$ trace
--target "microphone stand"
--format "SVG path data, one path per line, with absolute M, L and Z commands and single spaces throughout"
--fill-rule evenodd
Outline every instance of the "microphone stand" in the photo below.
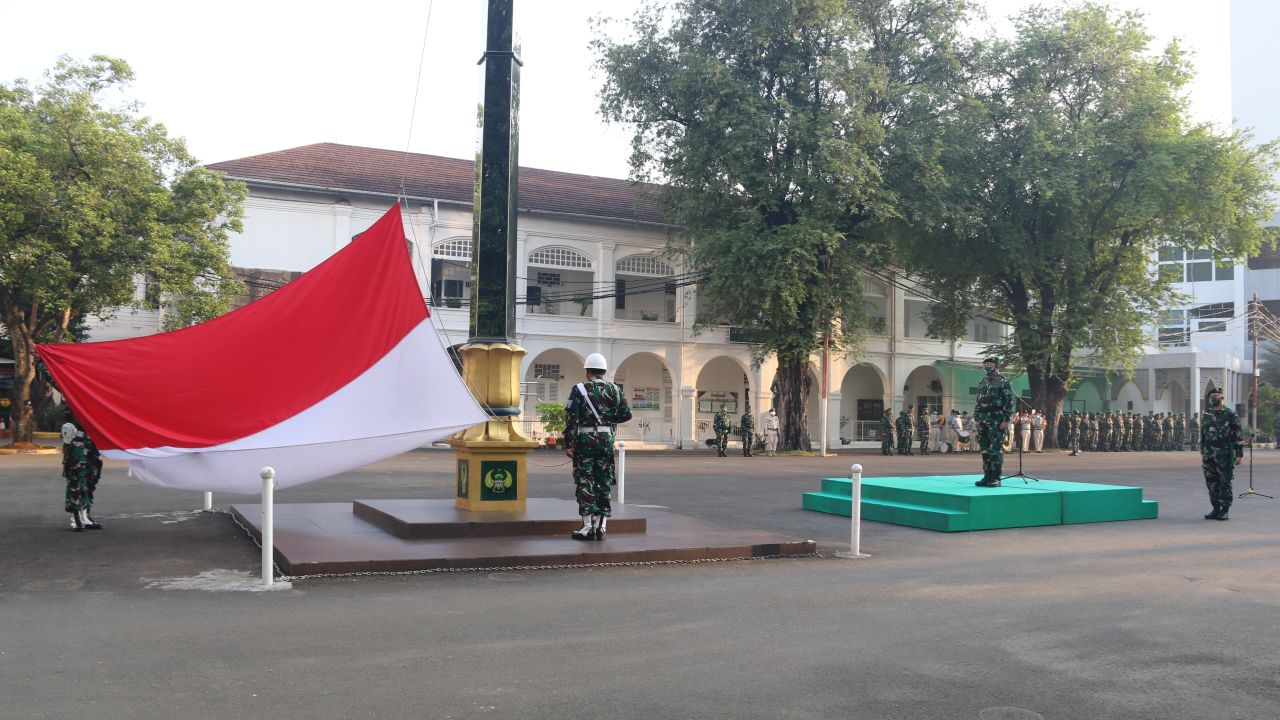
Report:
M 1239 500 L 1249 497 L 1259 497 L 1269 499 L 1274 499 L 1274 497 L 1269 495 L 1263 494 L 1256 491 L 1253 486 L 1253 457 L 1254 445 L 1256 441 L 1256 429 L 1250 437 L 1249 450 L 1249 485 L 1248 490 L 1238 495 Z
M 1023 467 L 1023 458 L 1024 450 L 1019 436 L 1021 431 L 1017 428 L 1014 428 L 1014 442 L 1018 449 L 1018 472 L 1001 478 L 1002 481 L 1013 478 L 1021 478 L 1025 485 L 1031 481 L 1041 482 L 1041 478 L 1025 474 Z M 1015 399 L 1020 403 L 1027 406 L 1027 409 L 1032 409 L 1029 403 L 1020 396 L 1014 393 Z

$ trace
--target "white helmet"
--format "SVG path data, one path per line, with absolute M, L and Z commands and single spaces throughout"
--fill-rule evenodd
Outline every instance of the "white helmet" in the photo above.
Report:
M 591 353 L 586 359 L 584 365 L 584 369 L 590 370 L 593 369 L 603 371 L 607 371 L 607 362 L 603 355 L 599 353 Z

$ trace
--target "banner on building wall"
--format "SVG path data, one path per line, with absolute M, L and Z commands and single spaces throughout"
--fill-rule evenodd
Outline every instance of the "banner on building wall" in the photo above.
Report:
M 662 389 L 655 387 L 638 387 L 633 389 L 630 403 L 633 410 L 660 410 L 662 406 L 661 395 L 662 397 Z
M 697 412 L 702 413 L 714 413 L 719 411 L 722 403 L 725 407 L 726 412 L 733 413 L 738 412 L 738 392 L 728 391 L 707 390 L 697 392 Z
M 455 369 L 432 324 L 407 252 L 400 210 L 396 205 L 371 227 L 323 263 L 282 288 L 242 308 L 205 323 L 172 332 L 121 341 L 36 346 L 79 422 L 107 457 L 129 460 L 131 476 L 146 483 L 190 490 L 254 493 L 261 489 L 260 468 L 272 465 L 281 488 L 332 476 L 444 438 L 487 419 Z

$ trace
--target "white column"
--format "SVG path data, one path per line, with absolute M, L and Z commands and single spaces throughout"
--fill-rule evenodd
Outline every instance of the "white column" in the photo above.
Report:
M 273 511 L 274 497 L 275 473 L 274 469 L 268 466 L 263 468 L 260 472 L 262 486 L 260 531 L 261 537 L 261 576 L 262 584 L 269 586 L 273 584 L 274 576 L 274 515 Z
M 598 290 L 597 294 L 609 294 L 613 292 L 615 277 L 615 257 L 616 243 L 597 242 L 597 256 L 599 265 L 595 280 L 600 284 L 595 286 Z M 613 298 L 604 298 L 593 302 L 599 336 L 603 336 L 605 326 L 610 326 L 614 324 L 615 307 Z
M 1190 371 L 1190 386 L 1189 390 L 1190 400 L 1190 413 L 1187 420 L 1190 421 L 1190 414 L 1201 413 L 1201 399 L 1202 393 L 1201 388 L 1200 369 L 1193 355 Z
M 696 397 L 695 388 L 681 385 L 678 390 L 679 398 L 679 413 L 682 419 L 681 444 L 685 449 L 698 448 L 698 443 L 696 425 Z
M 333 220 L 333 252 L 339 250 L 351 242 L 352 235 L 351 230 L 351 223 L 352 207 L 346 200 L 340 200 L 332 206 Z
M 829 392 L 828 405 L 828 448 L 837 448 L 841 446 L 840 439 L 840 429 L 839 422 L 842 397 L 842 393 L 837 391 Z

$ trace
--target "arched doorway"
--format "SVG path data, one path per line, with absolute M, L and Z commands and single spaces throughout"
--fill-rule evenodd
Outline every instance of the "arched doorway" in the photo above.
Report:
M 582 368 L 585 358 L 573 351 L 563 348 L 553 348 L 542 352 L 527 362 L 521 391 L 523 396 L 522 417 L 526 431 L 536 438 L 544 437 L 546 433 L 539 420 L 540 414 L 536 408 L 538 402 L 565 404 L 572 384 L 581 380 L 583 376 Z
M 618 427 L 617 437 L 622 440 L 654 444 L 674 445 L 677 439 L 672 374 L 663 359 L 652 353 L 640 352 L 629 356 L 619 364 L 612 379 L 621 386 L 633 412 L 633 420 Z
M 860 364 L 852 367 L 846 373 L 840 387 L 841 399 L 839 424 L 841 444 L 849 442 L 872 441 L 877 438 L 879 421 L 884 408 L 884 380 L 880 371 L 874 366 L 867 364 Z
M 1144 410 L 1145 403 L 1140 389 L 1134 381 L 1127 381 L 1120 389 L 1116 396 L 1116 403 L 1113 408 L 1127 412 L 1140 412 Z
M 916 408 L 923 407 L 939 412 L 943 411 L 944 385 L 941 376 L 936 367 L 932 365 L 923 365 L 915 368 L 908 375 L 903 388 L 902 401 L 892 408 L 895 418 L 899 410 L 905 410 L 909 406 Z
M 736 359 L 721 355 L 706 363 L 698 373 L 695 389 L 694 428 L 694 440 L 699 443 L 714 437 L 712 422 L 715 414 L 723 404 L 736 426 L 749 401 L 750 391 L 749 373 L 746 367 Z M 760 409 L 752 407 L 752 413 L 758 417 Z
M 1084 413 L 1094 413 L 1103 411 L 1102 396 L 1097 383 L 1094 379 L 1085 379 L 1079 383 L 1075 390 L 1070 405 L 1070 409 Z

